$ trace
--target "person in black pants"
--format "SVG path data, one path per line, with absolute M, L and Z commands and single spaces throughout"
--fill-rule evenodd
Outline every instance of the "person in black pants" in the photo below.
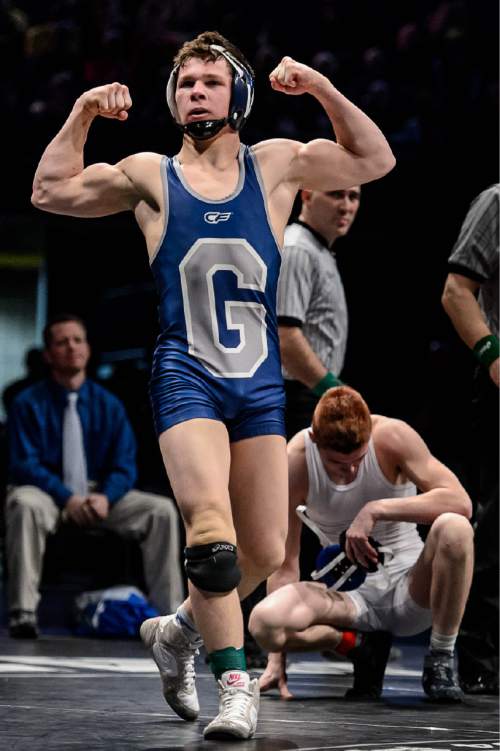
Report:
M 449 270 L 442 298 L 442 303 L 458 334 L 474 354 L 478 362 L 474 378 L 473 421 L 468 451 L 471 465 L 470 490 L 475 509 L 475 565 L 472 587 L 457 643 L 460 677 L 463 690 L 468 693 L 498 694 L 499 646 L 498 576 L 499 562 L 498 529 L 499 525 L 498 504 L 499 475 L 498 470 L 499 442 L 498 428 L 500 371 L 498 325 L 499 289 L 498 281 L 499 261 L 499 207 L 500 185 L 496 184 L 487 189 L 474 199 L 464 221 L 457 241 L 449 259 Z

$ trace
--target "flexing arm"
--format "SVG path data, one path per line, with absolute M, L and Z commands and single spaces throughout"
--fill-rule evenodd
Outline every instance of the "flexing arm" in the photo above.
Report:
M 447 277 L 442 297 L 442 303 L 445 310 L 452 322 L 455 329 L 466 345 L 472 350 L 478 341 L 492 333 L 486 322 L 485 318 L 475 296 L 481 284 L 474 280 L 456 273 L 450 273 Z M 489 374 L 495 384 L 500 386 L 500 360 L 498 356 L 489 366 Z
M 323 107 L 331 122 L 337 139 L 337 143 L 324 139 L 318 139 L 305 144 L 296 144 L 296 149 L 285 180 L 309 189 L 328 190 L 365 183 L 383 176 L 393 168 L 395 159 L 385 137 L 377 126 L 370 118 L 338 91 L 326 77 L 307 66 L 285 57 L 270 75 L 271 86 L 277 91 L 294 95 L 308 93 L 315 97 Z
M 470 498 L 454 473 L 432 455 L 422 438 L 407 424 L 398 420 L 387 420 L 386 424 L 378 431 L 376 440 L 377 452 L 382 451 L 391 464 L 416 485 L 421 492 L 419 495 L 377 500 L 368 502 L 357 515 L 347 531 L 346 551 L 349 557 L 364 564 L 368 558 L 376 562 L 376 554 L 368 543 L 368 537 L 377 521 L 399 521 L 426 524 L 430 524 L 440 515 L 447 512 L 453 512 L 470 518 L 472 511 Z
M 32 202 L 36 207 L 49 212 L 84 217 L 98 217 L 134 208 L 140 198 L 133 183 L 126 174 L 126 160 L 118 165 L 96 164 L 84 168 L 84 147 L 89 129 L 95 117 L 100 116 L 123 121 L 127 119 L 131 101 L 127 86 L 116 83 L 90 89 L 78 98 L 67 120 L 60 131 L 45 149 L 35 174 L 33 187 Z

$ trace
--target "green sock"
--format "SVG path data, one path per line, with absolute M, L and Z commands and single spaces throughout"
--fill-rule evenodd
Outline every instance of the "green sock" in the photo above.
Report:
M 208 655 L 209 665 L 216 679 L 220 679 L 221 675 L 228 670 L 238 670 L 245 671 L 247 670 L 245 654 L 243 648 L 237 649 L 233 647 L 229 647 L 212 652 Z

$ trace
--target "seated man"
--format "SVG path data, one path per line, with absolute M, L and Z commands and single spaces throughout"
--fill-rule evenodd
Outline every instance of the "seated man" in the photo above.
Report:
M 387 631 L 400 636 L 416 635 L 432 626 L 430 650 L 424 661 L 423 682 L 424 692 L 433 700 L 462 701 L 454 659 L 454 646 L 471 583 L 473 560 L 473 532 L 469 520 L 472 502 L 454 474 L 431 454 L 420 436 L 406 423 L 379 415 L 371 415 L 359 392 L 343 386 L 327 390 L 315 409 L 311 428 L 298 432 L 289 444 L 290 522 L 285 562 L 269 579 L 269 594 L 252 612 L 249 627 L 257 642 L 270 652 L 267 668 L 260 680 L 262 691 L 277 686 L 283 699 L 291 696 L 286 684 L 285 657 L 286 650 L 323 650 L 356 643 L 351 629 L 361 632 Z M 295 509 L 305 503 L 307 515 L 323 537 L 337 543 L 344 530 L 346 557 L 366 569 L 378 566 L 378 555 L 374 541 L 393 552 L 356 590 L 340 591 L 319 582 L 297 581 L 301 523 Z M 424 545 L 416 528 L 416 523 L 431 525 Z
M 179 558 L 180 547 L 177 509 L 169 498 L 131 490 L 136 477 L 134 436 L 122 404 L 116 397 L 86 377 L 86 368 L 90 355 L 85 326 L 77 316 L 59 315 L 49 322 L 44 331 L 45 356 L 50 369 L 50 377 L 24 390 L 13 402 L 9 416 L 9 484 L 6 502 L 6 537 L 10 636 L 34 639 L 38 634 L 36 614 L 43 560 L 47 535 L 55 532 L 61 522 L 75 524 L 85 528 L 99 526 L 139 541 L 142 550 L 145 580 L 151 602 L 162 612 L 172 611 L 182 602 L 184 593 Z

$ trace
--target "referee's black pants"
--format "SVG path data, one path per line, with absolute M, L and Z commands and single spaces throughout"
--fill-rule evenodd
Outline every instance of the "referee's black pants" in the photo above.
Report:
M 479 367 L 474 376 L 473 428 L 470 442 L 473 462 L 470 490 L 475 512 L 475 561 L 472 585 L 457 643 L 460 676 L 462 680 L 474 682 L 478 676 L 492 674 L 497 676 L 499 668 L 499 449 L 499 391 L 484 368 Z

